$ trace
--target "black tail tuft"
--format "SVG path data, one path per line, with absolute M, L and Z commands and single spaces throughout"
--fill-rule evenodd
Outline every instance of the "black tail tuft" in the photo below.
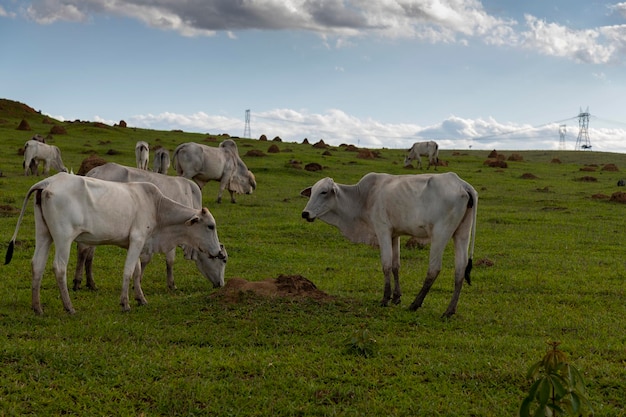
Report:
M 9 264 L 12 258 L 14 250 L 14 241 L 12 240 L 10 240 L 5 259 L 5 265 Z
M 473 263 L 472 259 L 470 258 L 468 261 L 465 271 L 465 279 L 468 285 L 472 285 L 471 284 L 470 274 L 472 269 Z

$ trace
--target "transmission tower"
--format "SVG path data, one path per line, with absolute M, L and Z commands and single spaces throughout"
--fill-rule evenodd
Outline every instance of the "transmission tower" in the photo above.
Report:
M 566 126 L 565 124 L 561 124 L 559 128 L 559 138 L 560 136 L 559 148 L 560 150 L 564 150 L 566 149 L 565 140 L 566 130 Z
M 589 137 L 588 130 L 589 120 L 590 114 L 587 106 L 587 111 L 583 112 L 581 107 L 578 117 L 579 121 L 579 131 L 578 135 L 575 149 L 588 150 L 592 148 Z
M 245 138 L 251 138 L 250 119 L 250 110 L 248 109 L 246 110 L 245 111 L 245 124 L 243 136 Z

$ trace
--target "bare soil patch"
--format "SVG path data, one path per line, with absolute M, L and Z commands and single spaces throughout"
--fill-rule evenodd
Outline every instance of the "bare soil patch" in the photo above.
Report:
M 314 283 L 301 275 L 285 275 L 281 274 L 276 278 L 268 278 L 262 281 L 248 281 L 245 279 L 237 277 L 231 278 L 226 282 L 225 286 L 210 296 L 219 298 L 227 302 L 233 303 L 240 302 L 245 300 L 246 295 L 252 295 L 264 298 L 272 298 L 276 297 L 302 299 L 309 298 L 320 301 L 331 300 L 333 297 L 318 289 Z
M 537 179 L 538 177 L 531 173 L 525 173 L 520 177 L 523 179 Z
M 626 203 L 626 193 L 619 191 L 621 192 L 616 192 L 611 195 L 610 200 L 610 201 L 620 203 Z
M 602 171 L 617 172 L 619 171 L 618 167 L 614 164 L 610 163 L 611 164 L 605 164 L 602 169 Z
M 584 176 L 580 178 L 579 177 L 578 181 L 585 182 L 596 182 L 598 181 L 597 178 L 590 176 Z

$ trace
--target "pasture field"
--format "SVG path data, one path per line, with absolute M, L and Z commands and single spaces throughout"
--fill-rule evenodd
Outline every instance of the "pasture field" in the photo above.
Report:
M 256 176 L 258 187 L 254 194 L 238 197 L 238 204 L 216 204 L 217 182 L 209 183 L 203 190 L 204 202 L 217 219 L 219 237 L 230 255 L 225 278 L 241 277 L 253 282 L 284 275 L 303 275 L 334 298 L 330 300 L 266 298 L 242 292 L 235 300 L 223 298 L 179 251 L 174 271 L 178 290 L 167 290 L 163 255 L 156 256 L 145 272 L 143 288 L 149 304 L 122 314 L 119 304 L 124 250 L 113 247 L 98 247 L 93 267 L 99 290 L 69 292 L 77 312 L 72 317 L 63 310 L 50 262 L 42 287 L 43 316 L 35 316 L 30 307 L 30 261 L 35 247 L 32 200 L 20 230 L 13 260 L 0 275 L 0 415 L 275 416 L 514 416 L 532 383 L 525 378 L 528 367 L 543 357 L 551 341 L 561 341 L 561 348 L 586 379 L 588 394 L 597 416 L 626 416 L 626 256 L 625 231 L 626 205 L 596 197 L 626 190 L 615 183 L 626 176 L 626 154 L 573 151 L 524 151 L 522 161 L 507 161 L 508 168 L 490 168 L 483 164 L 490 150 L 442 150 L 440 158 L 449 163 L 438 172 L 455 171 L 479 192 L 478 221 L 471 286 L 464 285 L 456 316 L 440 319 L 452 295 L 453 252 L 450 244 L 446 250 L 442 273 L 419 311 L 407 311 L 425 276 L 429 249 L 402 247 L 401 282 L 404 296 L 401 305 L 381 308 L 383 281 L 378 249 L 349 242 L 333 227 L 318 221 L 309 224 L 300 217 L 307 200 L 298 193 L 327 175 L 344 184 L 354 183 L 367 172 L 418 173 L 402 167 L 405 150 L 380 149 L 378 159 L 362 159 L 340 147 L 330 148 L 330 155 L 303 143 L 236 139 L 241 157 Z M 65 165 L 77 172 L 82 160 L 94 152 L 109 161 L 134 166 L 134 143 L 141 140 L 173 150 L 178 143 L 194 141 L 216 146 L 223 138 L 210 135 L 105 126 L 87 122 L 57 123 L 67 130 L 49 142 L 60 147 Z M 27 189 L 40 178 L 24 177 L 18 149 L 35 133 L 46 135 L 52 126 L 43 115 L 0 99 L 0 249 L 5 252 Z M 312 172 L 292 167 L 291 160 L 321 163 L 323 171 Z M 22 117 L 29 121 L 32 131 L 16 130 Z M 76 261 L 74 251 L 68 267 L 70 286 Z M 245 156 L 249 150 L 263 151 L 265 156 Z M 615 164 L 620 171 L 602 170 L 608 164 Z M 273 143 L 281 152 L 267 153 Z M 271 138 L 280 132 L 262 132 Z

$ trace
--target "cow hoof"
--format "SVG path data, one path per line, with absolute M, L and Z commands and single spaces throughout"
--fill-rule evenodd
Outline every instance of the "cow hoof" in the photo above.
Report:
M 399 305 L 401 302 L 401 300 L 399 296 L 398 298 L 394 298 L 392 301 L 393 304 L 395 305 Z
M 383 307 L 388 307 L 389 303 L 389 300 L 383 300 L 380 302 L 380 306 Z
M 409 306 L 409 310 L 411 311 L 415 311 L 422 306 L 415 303 L 413 303 Z
M 443 314 L 442 314 L 441 318 L 444 319 L 448 319 L 455 314 L 455 312 L 451 312 L 447 311 Z
M 75 309 L 71 308 L 70 309 L 66 309 L 66 312 L 70 315 L 74 315 L 76 313 Z

